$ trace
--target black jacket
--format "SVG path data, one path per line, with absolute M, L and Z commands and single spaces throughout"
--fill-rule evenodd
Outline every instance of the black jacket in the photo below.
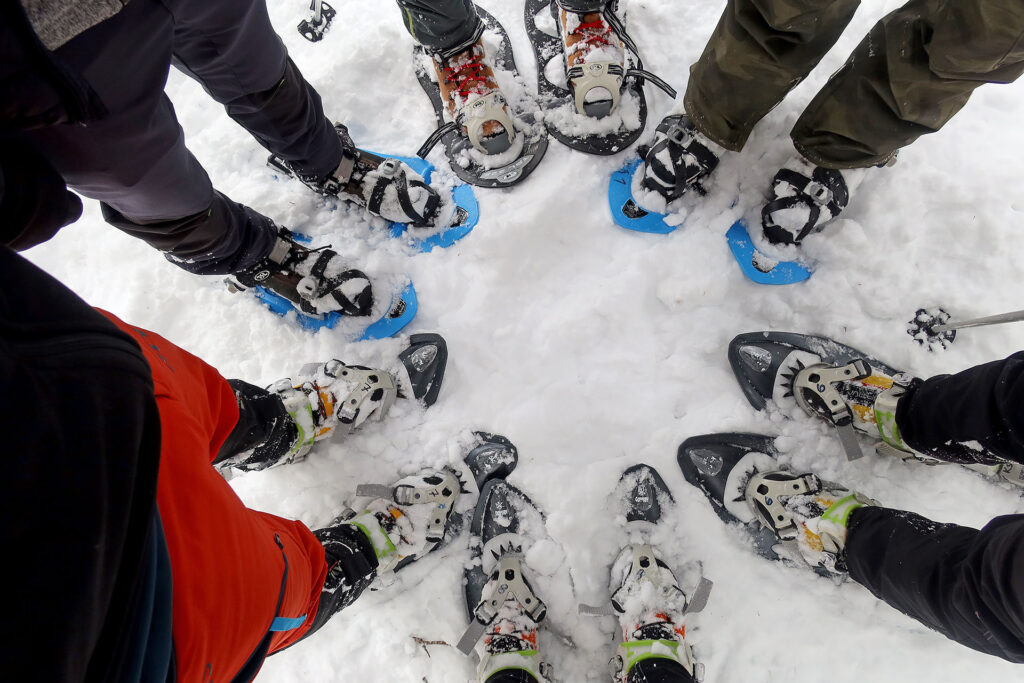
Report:
M 0 672 L 19 680 L 58 681 L 139 681 L 139 637 L 154 633 L 153 607 L 166 619 L 156 638 L 164 652 L 170 653 L 170 592 L 153 592 L 154 562 L 162 533 L 154 515 L 160 448 L 160 425 L 149 366 L 135 342 L 55 280 L 7 248 L 0 246 L 0 434 L 4 434 L 4 494 L 0 499 L 5 566 L 5 618 L 0 629 Z

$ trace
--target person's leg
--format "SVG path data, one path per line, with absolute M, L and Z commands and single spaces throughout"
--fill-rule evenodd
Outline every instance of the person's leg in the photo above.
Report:
M 558 0 L 559 7 L 564 10 L 577 13 L 590 13 L 602 11 L 608 3 L 608 0 Z
M 1009 83 L 1024 73 L 1024 5 L 1000 0 L 965 0 L 957 2 L 940 2 L 936 0 L 913 0 L 880 20 L 851 55 L 845 66 L 835 74 L 807 107 L 792 131 L 793 142 L 804 157 L 820 166 L 831 168 L 869 167 L 886 162 L 899 148 L 910 144 L 921 135 L 937 131 L 964 106 L 974 89 L 985 83 Z
M 980 530 L 949 524 L 939 524 L 912 513 L 878 507 L 863 507 L 850 514 L 845 554 L 850 576 L 888 604 L 953 640 L 976 650 L 1015 662 L 1024 661 L 1024 515 L 1010 515 L 996 518 Z
M 271 249 L 276 231 L 268 219 L 214 191 L 205 170 L 185 147 L 183 134 L 170 102 L 163 93 L 171 57 L 171 18 L 165 7 L 152 0 L 136 0 L 115 16 L 85 32 L 57 50 L 58 58 L 80 73 L 105 104 L 109 115 L 87 126 L 61 125 L 26 132 L 75 191 L 104 203 L 104 217 L 115 226 L 161 250 L 191 272 L 217 274 L 234 272 L 261 260 Z
M 915 381 L 898 400 L 894 414 L 897 438 L 916 451 L 943 459 L 947 444 L 980 443 L 986 452 L 1012 462 L 1024 464 L 1024 351 L 1004 359 L 976 366 L 952 375 L 939 375 L 923 381 Z
M 152 369 L 161 423 L 161 456 L 157 499 L 172 564 L 175 656 L 180 680 L 201 680 L 204 671 L 213 671 L 213 679 L 229 679 L 253 661 L 295 642 L 309 629 L 315 617 L 328 568 L 322 543 L 303 523 L 248 509 L 210 463 L 238 422 L 239 410 L 234 391 L 214 368 L 155 334 L 109 318 L 137 339 Z M 361 548 L 356 548 L 352 556 L 366 564 L 372 562 Z M 271 626 L 276 618 L 295 620 Z
M 729 0 L 721 18 L 698 61 L 691 67 L 689 83 L 684 98 L 685 110 L 701 133 L 728 150 L 738 151 L 743 147 L 754 125 L 785 97 L 814 67 L 840 36 L 859 5 L 859 0 Z
M 444 54 L 454 53 L 469 46 L 480 38 L 483 30 L 483 23 L 477 13 L 472 0 L 397 0 L 403 15 L 403 23 L 413 38 L 429 52 Z
M 342 157 L 342 144 L 332 124 L 325 116 L 320 96 L 288 57 L 285 47 L 271 25 L 264 0 L 242 0 L 238 2 L 219 0 L 165 0 L 174 16 L 173 63 L 177 68 L 198 81 L 214 100 L 224 105 L 228 115 L 254 136 L 263 146 L 292 165 L 298 173 L 312 177 L 324 177 L 336 169 Z

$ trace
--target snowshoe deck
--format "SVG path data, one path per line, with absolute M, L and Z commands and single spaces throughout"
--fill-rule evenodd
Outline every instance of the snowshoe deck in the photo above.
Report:
M 469 468 L 479 489 L 483 488 L 484 484 L 491 479 L 504 479 L 514 470 L 518 462 L 518 452 L 516 448 L 505 436 L 478 431 L 474 433 L 478 440 L 478 444 L 469 451 L 464 460 Z
M 729 343 L 728 354 L 729 362 L 746 397 L 756 410 L 764 410 L 768 400 L 779 400 L 780 373 L 792 371 L 790 357 L 796 352 L 803 352 L 795 358 L 805 365 L 820 363 L 832 366 L 843 366 L 860 359 L 865 360 L 876 371 L 891 377 L 901 372 L 858 350 L 825 337 L 785 332 L 753 332 L 738 335 Z M 891 385 L 891 381 L 884 382 L 873 375 L 862 381 L 868 383 Z
M 746 486 L 754 474 L 781 469 L 776 460 L 777 454 L 771 437 L 755 434 L 737 433 L 694 436 L 684 441 L 678 449 L 677 460 L 686 481 L 701 490 L 708 499 L 717 515 L 726 523 L 742 525 L 755 551 L 770 560 L 800 562 L 795 540 L 782 542 L 771 529 L 762 525 L 756 518 L 745 497 Z M 818 568 L 819 573 L 825 572 L 824 568 Z
M 550 134 L 565 145 L 582 152 L 600 155 L 611 155 L 626 149 L 638 139 L 646 126 L 647 106 L 643 88 L 644 78 L 628 74 L 624 78 L 624 88 L 618 110 L 602 120 L 581 115 L 576 109 L 572 91 L 565 86 L 551 81 L 545 73 L 548 63 L 555 59 L 561 60 L 560 70 L 564 71 L 564 59 L 561 38 L 556 34 L 546 32 L 538 24 L 538 18 L 547 11 L 557 27 L 557 5 L 555 0 L 527 0 L 525 6 L 525 21 L 527 33 L 536 57 L 540 106 L 545 110 L 545 121 Z M 626 46 L 627 70 L 642 69 L 642 63 L 631 40 L 627 35 L 619 35 Z M 624 108 L 635 121 L 627 123 Z
M 428 407 L 436 402 L 443 380 L 448 357 L 445 339 L 436 333 L 410 335 L 409 346 L 399 354 L 398 358 L 407 372 L 409 388 L 415 399 L 420 400 Z
M 475 557 L 480 559 L 465 570 L 465 596 L 470 618 L 473 619 L 473 611 L 480 601 L 488 578 L 491 563 L 484 560 L 483 553 L 490 550 L 487 544 L 500 535 L 509 534 L 509 538 L 520 537 L 528 530 L 537 533 L 536 525 L 543 529 L 544 515 L 526 495 L 503 479 L 490 479 L 481 489 L 470 527 L 471 543 Z
M 668 224 L 665 220 L 666 215 L 644 209 L 635 200 L 632 189 L 633 178 L 637 170 L 643 163 L 643 159 L 634 159 L 614 173 L 609 182 L 608 196 L 610 208 L 614 221 L 621 227 L 635 231 L 659 234 L 667 234 L 674 231 L 678 226 Z
M 808 279 L 814 271 L 797 261 L 778 261 L 757 250 L 750 237 L 746 224 L 741 219 L 731 227 L 726 236 L 731 250 L 744 275 L 758 284 L 777 285 L 794 284 Z
M 466 183 L 483 187 L 509 187 L 528 177 L 543 158 L 548 146 L 547 132 L 542 123 L 536 121 L 537 106 L 528 92 L 516 66 L 510 40 L 504 28 L 496 18 L 478 6 L 476 11 L 485 24 L 483 40 L 497 80 L 506 98 L 514 123 L 518 123 L 517 140 L 514 145 L 518 152 L 513 154 L 511 150 L 491 156 L 484 155 L 473 147 L 469 140 L 453 123 L 441 137 L 452 171 Z M 424 62 L 433 59 L 421 46 L 414 47 L 417 80 L 429 98 L 440 128 L 448 124 L 449 116 L 441 95 L 434 70 Z M 424 157 L 429 150 L 421 150 Z
M 655 524 L 662 518 L 662 506 L 668 503 L 674 503 L 674 499 L 661 476 L 654 468 L 644 464 L 638 464 L 627 469 L 623 472 L 615 491 L 615 497 L 623 509 L 627 523 L 640 521 Z

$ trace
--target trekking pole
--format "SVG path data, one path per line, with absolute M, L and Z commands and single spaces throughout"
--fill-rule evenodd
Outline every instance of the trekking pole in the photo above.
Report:
M 303 37 L 312 42 L 317 42 L 323 38 L 324 33 L 327 29 L 335 16 L 336 12 L 330 5 L 322 0 L 311 0 L 310 4 L 310 8 L 312 15 L 311 19 L 303 20 L 298 26 L 298 30 Z
M 978 327 L 1011 322 L 1024 321 L 1024 310 L 950 323 L 950 316 L 946 311 L 940 309 L 918 309 L 914 319 L 909 322 L 908 333 L 922 344 L 928 344 L 930 351 L 935 344 L 944 348 L 955 339 L 956 330 L 965 328 Z

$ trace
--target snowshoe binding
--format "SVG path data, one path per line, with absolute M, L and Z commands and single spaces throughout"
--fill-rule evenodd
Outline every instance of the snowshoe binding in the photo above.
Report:
M 670 233 L 679 226 L 666 220 L 670 205 L 690 191 L 702 196 L 706 193 L 702 183 L 717 167 L 723 149 L 701 134 L 685 114 L 666 116 L 658 126 L 654 142 L 650 147 L 642 146 L 637 149 L 640 158 L 631 161 L 613 175 L 609 185 L 609 203 L 615 223 L 627 229 L 662 234 Z
M 251 449 L 215 463 L 220 470 L 255 471 L 304 460 L 316 442 L 323 440 L 338 432 L 347 434 L 369 421 L 383 421 L 397 398 L 414 398 L 429 408 L 436 400 L 442 383 L 447 361 L 446 341 L 438 334 L 411 335 L 409 346 L 398 355 L 396 367 L 389 369 L 377 369 L 359 365 L 349 365 L 339 360 L 304 366 L 295 377 L 282 379 L 267 387 L 267 391 L 280 399 L 281 412 L 268 439 Z M 236 388 L 236 394 L 244 394 L 244 389 Z
M 875 450 L 881 454 L 922 461 L 928 464 L 956 463 L 1023 487 L 1022 466 L 962 444 L 949 444 L 925 453 L 917 452 L 903 442 L 895 421 L 897 403 L 916 379 L 858 350 L 825 337 L 783 332 L 756 332 L 738 335 L 730 342 L 728 354 L 730 364 L 748 401 L 758 410 L 765 410 L 769 399 L 787 415 L 794 404 L 807 414 L 822 419 L 833 426 L 849 460 L 863 455 L 855 432 L 864 433 L 878 441 Z
M 226 281 L 229 291 L 237 292 L 249 289 L 276 314 L 284 316 L 294 312 L 300 325 L 314 331 L 324 328 L 332 329 L 345 319 L 344 329 L 354 337 L 360 339 L 376 339 L 394 335 L 412 320 L 418 310 L 414 287 L 409 283 L 393 290 L 387 299 L 376 298 L 367 274 L 343 264 L 339 255 L 327 246 L 311 249 L 302 244 L 309 239 L 278 226 L 278 235 L 270 254 L 254 265 L 230 276 Z
M 356 496 L 373 498 L 357 513 L 349 508 L 335 523 L 349 523 L 360 527 L 369 538 L 380 562 L 376 572 L 378 580 L 388 573 L 400 570 L 419 558 L 443 545 L 454 535 L 450 528 L 463 485 L 457 473 L 447 467 L 403 478 L 391 486 L 364 484 L 357 487 Z
M 539 99 L 550 134 L 568 146 L 587 153 L 609 155 L 624 150 L 639 138 L 646 124 L 647 108 L 643 87 L 648 80 L 674 98 L 676 93 L 667 83 L 644 69 L 637 47 L 611 5 L 600 12 L 581 14 L 561 10 L 555 0 L 527 0 L 525 10 L 526 27 L 538 64 Z
M 471 44 L 446 53 L 432 55 L 418 45 L 414 50 L 417 78 L 430 99 L 437 118 L 438 127 L 416 154 L 424 158 L 438 142 L 442 142 L 452 170 L 464 182 L 484 187 L 508 187 L 526 178 L 539 164 L 547 149 L 547 133 L 542 123 L 536 120 L 538 108 L 518 73 L 509 38 L 501 24 L 489 13 L 478 7 L 476 11 L 482 20 L 482 33 Z
M 471 188 L 461 185 L 451 190 L 442 187 L 443 193 L 430 183 L 434 167 L 422 159 L 383 155 L 357 148 L 343 125 L 337 123 L 335 127 L 341 141 L 343 152 L 342 159 L 336 170 L 324 177 L 312 177 L 301 174 L 287 161 L 275 155 L 269 156 L 268 165 L 287 176 L 294 177 L 314 191 L 326 197 L 346 200 L 364 208 L 369 216 L 381 218 L 388 223 L 390 236 L 406 240 L 422 251 L 429 251 L 436 247 L 447 247 L 470 232 L 479 218 L 479 208 Z

